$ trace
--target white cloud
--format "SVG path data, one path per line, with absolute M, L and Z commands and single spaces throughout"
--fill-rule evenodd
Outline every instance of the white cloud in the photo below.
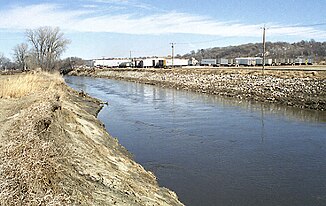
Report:
M 95 9 L 93 8 L 98 8 L 98 5 L 90 4 L 85 4 L 87 5 L 82 5 L 83 8 L 90 8 Z
M 66 11 L 62 10 L 58 5 L 52 4 L 39 4 L 37 5 L 21 6 L 10 8 L 6 10 L 0 10 L 0 28 L 5 29 L 25 29 L 34 28 L 42 26 L 61 26 L 65 28 L 69 28 L 80 18 L 85 14 L 88 14 L 89 12 L 83 10 L 71 11 Z
M 90 1 L 101 3 L 129 3 L 129 0 L 92 0 Z
M 143 9 L 147 9 L 147 10 L 155 8 L 151 5 L 141 2 L 137 0 L 85 0 L 83 1 L 97 3 L 101 4 L 105 4 L 118 5 L 123 6 L 134 7 Z
M 217 22 L 211 19 L 203 17 L 190 15 L 183 13 L 172 12 L 163 14 L 144 16 L 140 17 L 135 15 L 126 14 L 101 16 L 82 19 L 70 29 L 81 31 L 102 32 L 114 32 L 130 34 L 157 34 L 176 33 L 199 34 L 207 35 L 226 36 L 256 36 L 260 35 L 259 25 L 232 24 L 221 22 Z
M 257 37 L 261 36 L 261 25 L 251 24 L 246 24 L 231 22 L 220 22 L 208 17 L 172 11 L 158 14 L 145 15 L 127 14 L 97 13 L 97 8 L 91 4 L 85 5 L 88 9 L 67 9 L 55 4 L 39 4 L 35 5 L 23 6 L 7 9 L 9 10 L 0 10 L 0 28 L 5 29 L 20 29 L 35 28 L 41 26 L 58 26 L 66 31 L 89 32 L 109 32 L 131 34 L 154 34 L 152 35 L 181 33 L 190 34 L 209 35 L 225 37 Z M 278 29 L 270 29 L 268 32 L 270 36 L 298 36 L 302 38 L 326 38 L 325 31 L 318 30 L 313 28 L 305 27 L 283 27 Z M 130 0 L 92 0 L 105 3 L 112 2 L 120 2 L 130 3 Z
M 295 27 L 284 27 L 280 26 L 275 28 L 271 27 L 270 31 L 267 32 L 271 35 L 282 36 L 282 35 L 295 36 L 311 38 L 326 38 L 326 36 L 325 31 L 318 30 L 311 27 L 299 27 L 301 26 Z

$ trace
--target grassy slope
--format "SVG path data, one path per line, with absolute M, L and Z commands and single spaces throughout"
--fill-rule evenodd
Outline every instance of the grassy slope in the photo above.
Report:
M 148 205 L 182 205 L 177 199 L 175 193 L 158 186 L 154 175 L 146 171 L 131 159 L 130 154 L 113 138 L 109 136 L 100 122 L 92 114 L 85 112 L 87 108 L 99 106 L 97 101 L 88 97 L 81 97 L 75 92 L 67 88 L 59 75 L 53 75 L 44 73 L 37 74 L 0 77 L 0 121 L 1 125 L 0 132 L 0 205 Z

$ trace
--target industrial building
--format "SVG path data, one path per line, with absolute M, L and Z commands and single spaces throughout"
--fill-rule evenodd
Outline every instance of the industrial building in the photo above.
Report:
M 109 59 L 97 59 L 93 60 L 95 68 L 96 67 L 102 67 L 113 68 L 117 68 L 121 65 L 119 64 L 130 62 L 130 59 L 124 58 L 111 58 Z
M 199 62 L 193 59 L 189 60 L 190 59 L 171 58 L 157 57 L 152 57 L 150 58 L 136 58 L 132 59 L 128 58 L 123 58 L 101 59 L 97 59 L 93 60 L 93 65 L 96 67 L 119 68 L 117 67 L 129 67 L 148 68 L 156 68 L 175 67 L 188 66 L 189 64 L 193 64 Z

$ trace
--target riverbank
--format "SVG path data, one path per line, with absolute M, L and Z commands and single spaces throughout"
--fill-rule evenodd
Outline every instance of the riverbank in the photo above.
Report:
M 95 117 L 101 106 L 100 102 L 82 93 L 78 93 L 67 87 L 60 76 L 44 73 L 29 75 L 24 74 L 4 76 L 0 76 L 0 171 L 0 205 L 182 205 L 174 192 L 158 186 L 155 176 L 133 160 L 129 152 L 107 133 L 102 123 Z
M 326 71 L 304 71 L 268 70 L 264 71 L 253 69 L 243 69 L 239 68 L 235 69 L 217 68 L 198 69 L 194 68 L 186 69 L 135 69 L 77 69 L 69 73 L 69 75 L 84 76 L 90 76 L 94 77 L 118 79 L 173 88 L 225 96 L 261 102 L 275 103 L 285 105 L 301 108 L 326 111 Z

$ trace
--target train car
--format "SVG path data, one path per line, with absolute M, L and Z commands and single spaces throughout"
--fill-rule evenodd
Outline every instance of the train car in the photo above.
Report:
M 272 60 L 271 58 L 267 58 L 269 59 L 265 59 L 265 65 L 270 66 L 271 66 L 273 61 Z
M 94 67 L 99 67 L 104 66 L 104 60 L 94 60 L 94 64 L 93 62 Z
M 221 58 L 217 59 L 217 65 L 220 66 L 229 66 L 229 62 L 228 59 L 224 58 Z
M 264 65 L 269 66 L 271 66 L 273 62 L 273 60 L 271 59 L 265 58 L 265 63 L 264 61 L 263 63 L 263 58 L 259 57 L 256 57 L 255 60 L 255 65 L 258 66 L 262 66 L 263 64 L 264 63 Z
M 174 57 L 173 62 L 171 58 L 147 58 L 145 59 L 139 60 L 138 67 L 143 68 L 162 68 L 174 66 L 179 67 L 184 66 L 188 66 L 189 64 L 189 60 L 187 59 L 183 59 L 175 58 Z M 194 60 L 193 62 L 196 64 L 196 63 Z
M 230 59 L 229 57 L 228 62 L 228 66 L 234 66 L 235 62 L 235 60 L 234 59 Z
M 256 57 L 255 60 L 255 65 L 259 66 L 262 65 L 263 65 L 263 58 L 259 57 Z M 265 60 L 266 60 L 266 59 L 265 58 Z M 266 65 L 266 64 L 265 63 L 265 65 Z
M 279 63 L 281 64 L 279 65 L 285 65 L 285 66 L 289 65 L 293 65 L 294 63 L 294 59 L 286 58 L 281 58 Z
M 143 68 L 147 68 L 154 67 L 156 66 L 156 62 L 157 62 L 156 58 L 148 58 L 140 60 L 139 67 Z
M 305 64 L 305 60 L 302 58 L 297 58 L 294 60 L 294 64 L 297 65 L 301 65 Z
M 306 59 L 306 63 L 305 61 L 306 65 L 313 65 L 314 64 L 314 60 L 310 58 Z
M 138 67 L 139 68 L 142 60 L 140 59 L 133 59 L 133 63 L 134 67 Z
M 124 68 L 133 67 L 134 66 L 133 62 L 122 62 L 119 66 L 119 68 Z
M 280 64 L 283 65 L 287 65 L 287 59 L 283 58 L 280 59 Z
M 188 59 L 184 59 L 174 58 L 172 62 L 172 59 L 166 59 L 166 65 L 164 65 L 168 67 L 172 66 L 179 67 L 184 66 L 188 66 L 189 61 Z
M 217 64 L 217 60 L 215 59 L 202 59 L 200 63 L 201 66 L 216 66 Z
M 251 57 L 241 57 L 239 58 L 235 58 L 236 65 L 243 66 L 253 66 L 257 63 L 256 62 L 255 58 Z
M 292 58 L 289 59 L 290 65 L 294 65 L 295 64 L 295 60 Z
M 280 66 L 281 64 L 281 59 L 277 58 L 273 58 L 275 59 L 272 59 L 272 65 L 275 66 Z

